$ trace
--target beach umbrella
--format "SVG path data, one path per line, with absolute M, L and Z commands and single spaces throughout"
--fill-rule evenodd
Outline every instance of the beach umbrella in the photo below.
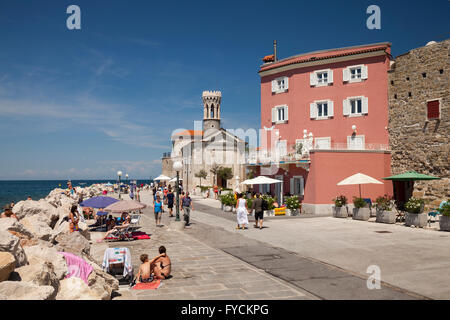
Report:
M 145 204 L 132 200 L 123 200 L 114 203 L 104 208 L 104 211 L 113 212 L 126 212 L 139 210 L 143 209 L 147 207 Z
M 118 202 L 118 200 L 114 198 L 105 196 L 96 196 L 98 197 L 93 197 L 86 200 L 85 200 L 79 204 L 83 207 L 100 208 L 104 208 L 116 202 Z
M 171 180 L 171 178 L 161 174 L 161 175 L 154 179 L 154 180 L 165 181 L 167 180 Z
M 173 177 L 170 181 L 169 179 L 169 182 L 176 182 L 177 180 L 175 176 L 174 179 Z M 179 177 L 179 181 L 182 181 L 184 179 L 180 178 Z
M 337 185 L 359 185 L 359 189 L 360 197 L 361 199 L 361 184 L 383 184 L 383 183 L 371 177 L 361 173 L 357 173 L 337 183 Z
M 427 175 L 415 172 L 416 171 L 409 171 L 402 174 L 400 174 L 388 177 L 383 178 L 381 178 L 385 180 L 400 181 L 407 181 L 426 180 L 435 180 L 440 179 L 442 178 Z
M 248 185 L 251 184 L 269 184 L 280 183 L 283 181 L 264 176 L 258 176 L 258 177 L 251 179 L 246 180 L 241 183 L 246 184 Z

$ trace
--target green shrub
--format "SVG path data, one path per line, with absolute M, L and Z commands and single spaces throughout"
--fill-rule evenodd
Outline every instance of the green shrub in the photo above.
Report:
M 378 197 L 375 201 L 377 210 L 382 211 L 391 211 L 392 209 L 392 201 L 391 203 L 392 198 L 386 194 L 383 196 Z
M 423 199 L 415 198 L 411 197 L 405 204 L 405 208 L 407 212 L 412 213 L 421 213 L 422 210 L 423 212 L 424 201 Z
M 285 201 L 286 203 L 286 207 L 291 210 L 296 210 L 300 208 L 301 204 L 299 200 L 298 196 L 290 196 L 292 197 L 287 197 Z
M 363 198 L 355 197 L 353 197 L 353 203 L 355 208 L 364 208 L 367 204 L 364 200 Z
M 437 209 L 438 212 L 443 215 L 446 216 L 450 217 L 450 198 L 442 207 Z
M 229 194 L 221 195 L 220 198 L 221 203 L 227 206 L 235 206 L 237 201 L 236 200 L 233 193 L 227 193 Z
M 207 191 L 211 188 L 213 187 L 209 186 L 198 186 L 196 187 L 200 187 L 202 193 Z
M 336 207 L 342 207 L 346 205 L 347 205 L 347 198 L 343 195 L 341 195 L 339 196 L 334 199 L 333 200 L 335 204 Z
M 250 210 L 251 210 L 253 201 L 253 198 L 250 198 L 246 199 L 247 204 L 247 208 Z

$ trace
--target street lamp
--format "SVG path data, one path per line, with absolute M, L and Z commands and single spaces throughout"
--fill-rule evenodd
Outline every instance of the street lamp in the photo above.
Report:
M 180 210 L 179 205 L 180 207 L 179 199 L 179 171 L 181 171 L 183 166 L 182 165 L 181 161 L 177 161 L 173 163 L 173 168 L 176 172 L 176 213 L 176 217 L 175 221 L 180 221 Z
M 129 176 L 127 173 L 125 176 L 127 180 L 127 184 L 128 184 L 128 180 Z
M 119 199 L 121 199 L 120 188 L 121 188 L 121 184 L 120 179 L 122 175 L 122 171 L 117 171 L 118 178 L 119 182 Z

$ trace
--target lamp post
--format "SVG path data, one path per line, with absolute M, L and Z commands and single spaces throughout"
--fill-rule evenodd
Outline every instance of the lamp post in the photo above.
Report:
M 122 175 L 122 171 L 118 171 L 117 173 L 119 182 L 119 201 L 121 198 L 120 190 L 121 188 L 121 182 L 120 180 Z
M 129 175 L 127 173 L 125 176 L 127 180 L 127 185 L 129 182 L 128 181 Z
M 176 217 L 175 221 L 180 221 L 180 216 L 179 189 L 179 171 L 183 170 L 182 169 L 182 165 L 181 161 L 177 161 L 173 163 L 173 168 L 176 172 L 176 213 Z

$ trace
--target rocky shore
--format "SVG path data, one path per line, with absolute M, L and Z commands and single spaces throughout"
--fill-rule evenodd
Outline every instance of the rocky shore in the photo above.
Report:
M 63 189 L 55 189 L 44 199 L 38 201 L 28 200 L 19 202 L 14 206 L 13 211 L 19 221 L 14 218 L 0 218 L 0 300 L 19 300 L 23 299 L 44 300 L 110 300 L 113 292 L 119 288 L 118 280 L 101 270 L 101 261 L 96 261 L 90 252 L 90 235 L 87 224 L 79 222 L 80 232 L 69 233 L 69 223 L 63 219 L 68 216 L 71 206 L 78 203 L 80 196 L 84 199 L 102 194 L 105 187 L 101 185 L 94 185 L 84 188 L 76 187 L 76 193 L 72 195 Z M 67 278 L 68 268 L 64 256 L 57 252 L 69 252 L 82 258 L 94 268 L 89 276 L 87 285 L 82 279 L 75 277 Z

